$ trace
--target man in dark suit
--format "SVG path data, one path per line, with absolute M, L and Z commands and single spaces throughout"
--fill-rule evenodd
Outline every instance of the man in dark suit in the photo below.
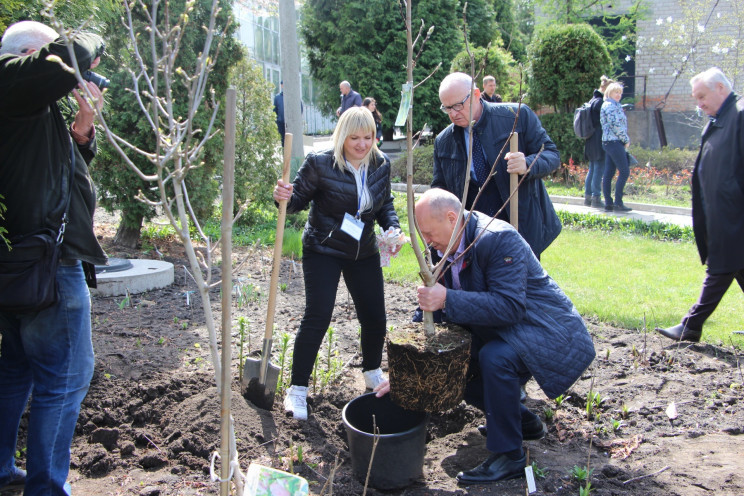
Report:
M 707 265 L 706 275 L 699 298 L 678 325 L 668 328 L 657 328 L 658 332 L 671 339 L 698 342 L 702 335 L 702 328 L 705 321 L 713 312 L 734 279 L 744 291 L 744 191 L 744 102 L 732 89 L 732 85 L 720 69 L 713 67 L 695 76 L 690 81 L 693 96 L 698 106 L 710 119 L 703 130 L 700 150 L 693 170 L 692 181 L 692 203 L 693 231 L 702 263 Z

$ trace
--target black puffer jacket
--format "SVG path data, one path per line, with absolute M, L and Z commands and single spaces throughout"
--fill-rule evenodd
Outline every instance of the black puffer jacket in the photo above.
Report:
M 373 203 L 372 208 L 360 214 L 365 227 L 359 242 L 339 229 L 346 213 L 356 215 L 358 200 L 356 181 L 350 170 L 336 168 L 333 149 L 319 153 L 312 153 L 307 156 L 293 183 L 294 190 L 287 207 L 288 214 L 297 212 L 311 206 L 303 236 L 303 249 L 347 259 L 361 259 L 374 255 L 378 249 L 374 229 L 374 220 L 385 230 L 391 227 L 399 227 L 398 217 L 394 209 L 390 181 L 390 161 L 386 155 L 375 157 L 369 167 L 366 181 Z

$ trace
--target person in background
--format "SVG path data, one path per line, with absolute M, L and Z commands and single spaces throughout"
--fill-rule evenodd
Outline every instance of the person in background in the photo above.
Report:
M 496 82 L 494 76 L 487 75 L 483 79 L 483 92 L 481 97 L 484 101 L 492 103 L 501 103 L 502 99 L 501 94 L 495 93 L 496 87 Z
M 656 328 L 659 333 L 671 339 L 697 342 L 701 339 L 703 323 L 713 313 L 734 279 L 744 291 L 744 182 L 744 100 L 732 90 L 732 85 L 720 69 L 713 67 L 691 78 L 692 95 L 700 109 L 710 118 L 703 131 L 700 148 L 692 174 L 692 211 L 693 229 L 697 246 L 702 263 L 707 265 L 706 274 L 698 301 L 689 310 L 678 325 L 668 328 Z
M 63 67 L 73 65 L 68 48 L 55 30 L 36 21 L 22 21 L 8 27 L 3 36 L 0 51 L 0 191 L 7 209 L 3 223 L 10 239 L 43 229 L 57 229 L 69 191 L 69 212 L 56 279 L 58 302 L 38 312 L 22 313 L 0 312 L 0 492 L 7 486 L 24 486 L 24 495 L 69 495 L 71 491 L 67 478 L 70 464 L 70 450 L 81 404 L 87 393 L 94 370 L 94 353 L 91 334 L 91 302 L 88 286 L 95 287 L 95 264 L 104 265 L 107 259 L 94 233 L 92 220 L 97 196 L 87 167 L 96 154 L 95 112 L 86 99 L 75 76 Z M 77 33 L 72 45 L 80 71 L 84 72 L 98 65 L 104 44 L 101 37 L 90 33 Z M 26 472 L 16 466 L 17 434 L 27 402 L 29 407 L 25 452 Z M 71 91 L 79 107 L 72 124 L 66 123 L 58 105 L 59 100 L 68 98 Z M 94 83 L 86 82 L 87 88 L 99 110 L 103 103 L 102 93 Z M 72 161 L 74 165 L 73 184 L 67 184 Z
M 364 99 L 362 106 L 368 109 L 372 114 L 375 121 L 376 127 L 376 134 L 377 146 L 380 147 L 382 143 L 383 139 L 382 128 L 382 115 L 377 108 L 375 99 L 371 97 L 368 97 Z
M 528 176 L 519 188 L 518 213 L 518 229 L 538 257 L 561 232 L 561 224 L 542 180 L 560 166 L 559 152 L 547 134 L 536 114 L 525 105 L 510 103 L 494 104 L 482 101 L 479 89 L 475 89 L 471 100 L 470 93 L 473 82 L 469 75 L 462 73 L 451 73 L 442 80 L 439 90 L 442 111 L 447 114 L 452 123 L 435 138 L 433 176 L 431 187 L 443 188 L 462 198 L 464 192 L 469 142 L 470 109 L 472 105 L 473 132 L 472 141 L 473 150 L 471 170 L 467 176 L 469 181 L 468 195 L 464 202 L 467 208 L 480 211 L 493 217 L 510 196 L 510 173 Z M 489 183 L 484 184 L 513 127 L 518 110 L 519 116 L 515 130 L 518 134 L 518 152 L 508 152 L 500 157 Z M 497 216 L 508 223 L 510 210 L 508 204 Z M 479 190 L 486 188 L 474 207 L 473 202 Z M 526 168 L 532 163 L 529 173 Z
M 602 192 L 602 183 L 605 158 L 605 154 L 602 144 L 602 135 L 600 117 L 601 108 L 603 104 L 604 94 L 608 86 L 614 81 L 602 75 L 599 89 L 594 90 L 592 99 L 589 102 L 591 109 L 591 120 L 595 130 L 593 134 L 585 141 L 585 149 L 584 158 L 589 161 L 589 168 L 585 183 L 585 205 L 599 208 L 603 206 L 601 198 Z
M 419 307 L 425 311 L 440 312 L 443 320 L 465 327 L 472 335 L 471 354 L 465 400 L 484 411 L 486 418 L 486 447 L 490 454 L 478 467 L 457 474 L 458 482 L 465 485 L 490 483 L 523 476 L 525 465 L 524 440 L 537 440 L 545 436 L 545 427 L 541 419 L 520 403 L 520 387 L 532 376 L 550 399 L 561 395 L 580 377 L 595 358 L 594 345 L 581 317 L 569 299 L 542 267 L 527 243 L 510 224 L 474 211 L 458 220 L 461 203 L 454 194 L 435 187 L 422 194 L 415 206 L 416 221 L 425 243 L 432 247 L 432 262 L 439 263 L 453 234 L 460 231 L 461 222 L 465 222 L 465 228 L 454 243 L 454 253 L 448 257 L 449 269 L 434 287 L 419 286 L 417 291 Z M 378 397 L 389 392 L 391 384 L 384 380 L 376 389 Z
M 341 105 L 336 112 L 337 117 L 340 117 L 349 108 L 362 106 L 362 99 L 359 93 L 358 93 L 352 89 L 350 83 L 347 81 L 343 81 L 338 85 L 341 93 Z
M 280 84 L 281 91 L 274 97 L 273 104 L 274 105 L 273 109 L 276 116 L 276 122 L 279 133 L 280 134 L 282 147 L 284 146 L 284 143 L 286 131 L 286 126 L 284 110 L 283 80 Z M 301 114 L 304 110 L 304 106 L 301 100 L 300 104 L 301 106 Z
M 386 328 L 386 321 L 383 278 L 374 226 L 375 222 L 384 229 L 400 227 L 391 192 L 389 158 L 377 149 L 375 142 L 376 127 L 373 116 L 365 107 L 350 108 L 341 115 L 333 135 L 333 149 L 308 155 L 291 185 L 278 180 L 273 195 L 276 202 L 288 200 L 287 213 L 293 213 L 311 207 L 302 240 L 303 250 L 302 264 L 306 297 L 305 311 L 295 340 L 291 381 L 284 400 L 285 411 L 302 420 L 307 418 L 307 388 L 318 351 L 331 320 L 341 273 L 354 302 L 361 328 L 362 369 L 366 387 L 372 389 L 384 380 L 381 364 Z
M 607 86 L 600 114 L 600 120 L 602 131 L 602 146 L 605 152 L 605 163 L 603 177 L 603 191 L 605 199 L 605 210 L 625 212 L 633 209 L 624 205 L 623 200 L 624 187 L 629 176 L 629 163 L 627 149 L 630 143 L 626 115 L 620 103 L 623 91 L 623 85 L 618 82 L 613 82 Z M 611 193 L 611 183 L 617 169 L 618 175 L 615 188 L 615 197 L 614 202 Z

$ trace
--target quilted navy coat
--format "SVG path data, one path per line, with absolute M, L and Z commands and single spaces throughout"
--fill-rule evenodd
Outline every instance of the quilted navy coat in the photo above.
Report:
M 375 254 L 378 250 L 374 226 L 375 220 L 385 231 L 390 227 L 399 228 L 399 221 L 393 205 L 390 180 L 390 162 L 386 155 L 382 154 L 372 159 L 369 166 L 366 180 L 373 203 L 370 209 L 362 212 L 361 219 L 364 223 L 363 233 L 359 241 L 354 240 L 351 236 L 340 230 L 345 213 L 356 215 L 358 204 L 357 188 L 355 178 L 350 171 L 336 167 L 332 149 L 318 153 L 309 153 L 293 182 L 293 193 L 287 206 L 287 213 L 298 212 L 310 206 L 310 211 L 303 235 L 303 249 L 347 259 L 363 259 Z
M 493 164 L 512 130 L 517 110 L 519 114 L 516 130 L 518 134 L 519 150 L 525 154 L 528 166 L 535 162 L 519 190 L 519 206 L 518 215 L 519 231 L 537 255 L 541 254 L 560 233 L 561 225 L 542 180 L 560 166 L 559 152 L 547 134 L 534 112 L 524 105 L 519 106 L 513 103 L 493 104 L 483 102 L 483 113 L 472 129 L 478 134 L 489 165 Z M 465 183 L 465 171 L 467 164 L 467 157 L 464 128 L 451 124 L 435 138 L 433 178 L 430 186 L 445 189 L 462 199 Z M 502 155 L 497 165 L 496 174 L 492 179 L 502 199 L 509 198 L 510 177 L 506 170 L 507 164 Z M 478 187 L 471 170 L 468 198 L 462 202 L 471 209 Z M 504 210 L 505 220 L 508 220 L 509 207 Z
M 554 398 L 564 393 L 581 375 L 595 358 L 595 352 L 592 340 L 581 317 L 569 299 L 541 266 L 527 244 L 512 226 L 474 211 L 467 224 L 465 246 L 469 245 L 482 231 L 486 231 L 465 256 L 460 275 L 461 290 L 448 289 L 444 314 L 445 320 L 464 326 L 483 342 L 491 341 L 498 336 L 514 348 L 547 396 Z M 450 271 L 446 271 L 444 284 L 451 289 Z

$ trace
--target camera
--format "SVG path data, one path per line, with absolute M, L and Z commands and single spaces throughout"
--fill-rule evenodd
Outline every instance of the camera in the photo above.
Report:
M 87 81 L 93 82 L 95 84 L 102 90 L 109 87 L 110 83 L 109 79 L 97 73 L 90 70 L 86 70 L 82 75 L 82 78 Z

